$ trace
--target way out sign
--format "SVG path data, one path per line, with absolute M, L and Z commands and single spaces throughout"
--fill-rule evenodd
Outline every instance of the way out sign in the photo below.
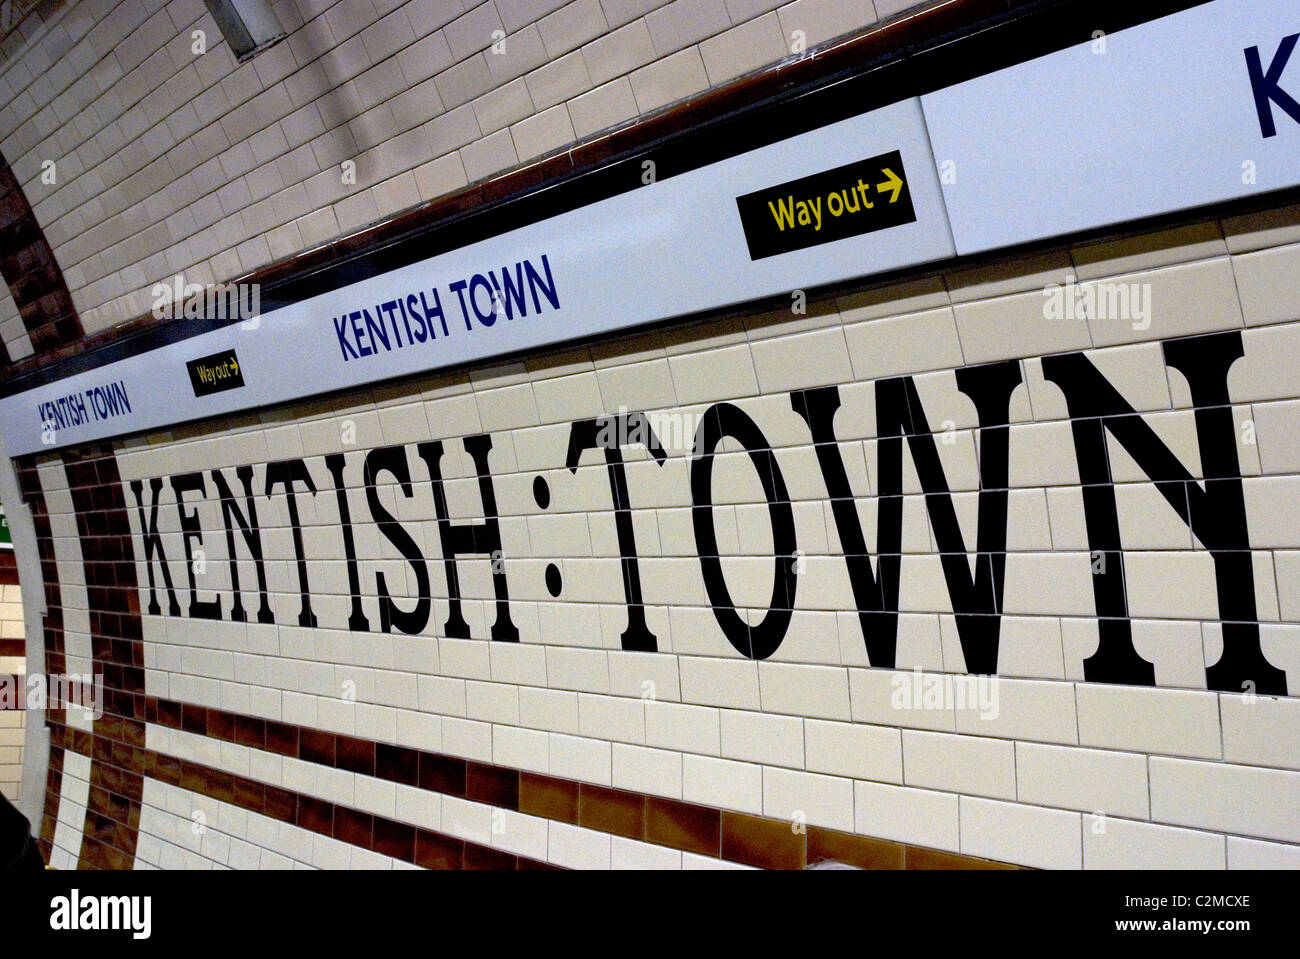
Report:
M 754 260 L 914 222 L 916 217 L 900 152 L 896 150 L 741 196 L 736 200 L 751 259 Z

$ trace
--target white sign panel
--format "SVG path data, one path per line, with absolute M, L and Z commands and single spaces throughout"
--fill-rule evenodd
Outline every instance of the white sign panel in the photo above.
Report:
M 5 445 L 14 456 L 239 410 L 254 408 L 575 339 L 952 256 L 954 251 L 917 98 L 913 98 L 672 177 L 268 313 L 254 323 L 239 323 L 0 400 Z
M 942 188 L 959 254 L 970 254 L 1246 196 L 1300 184 L 1300 53 L 1293 53 L 1300 28 L 1300 4 L 1293 0 L 1219 0 L 1109 35 L 924 96 L 922 102 L 936 162 L 946 174 Z

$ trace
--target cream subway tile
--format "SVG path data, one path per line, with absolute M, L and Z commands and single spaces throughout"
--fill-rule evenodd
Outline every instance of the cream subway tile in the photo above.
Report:
M 613 769 L 612 784 L 615 788 L 678 799 L 682 798 L 682 755 L 676 752 L 615 743 L 613 747 Z
M 960 844 L 958 795 L 870 782 L 854 782 L 855 808 L 855 831 L 870 837 L 958 852 Z
M 669 364 L 679 404 L 697 403 L 752 395 L 759 392 L 754 365 L 747 344 L 725 349 L 670 357 Z
M 651 62 L 657 57 L 645 19 L 638 19 L 597 38 L 583 47 L 581 53 L 586 64 L 591 81 L 595 84 L 602 84 Z
M 512 137 L 510 129 L 503 129 L 461 148 L 461 156 L 467 178 L 472 182 L 476 182 L 515 165 L 519 162 L 515 141 Z
M 962 796 L 960 800 L 961 814 L 961 852 L 967 855 L 1012 862 L 1047 869 L 1083 869 L 1083 859 L 1080 814 L 1019 804 Z
M 1300 243 L 1232 256 L 1231 265 L 1246 325 L 1255 326 L 1293 321 L 1300 318 L 1300 307 L 1290 281 L 1300 261 Z
M 493 809 L 492 813 L 494 827 L 491 834 L 492 847 L 511 853 L 543 861 L 547 860 L 548 848 L 549 821 L 545 818 L 518 813 L 507 809 Z
M 564 5 L 567 0 L 494 0 L 506 31 L 513 32 Z
M 561 8 L 539 20 L 538 25 L 548 56 L 555 59 L 606 32 L 607 24 L 599 0 L 573 0 Z
M 1134 822 L 1120 819 L 1085 816 L 1083 835 L 1083 868 L 1088 869 L 1179 869 L 1210 870 L 1226 868 L 1226 845 L 1224 836 L 1150 823 Z
M 807 49 L 823 42 L 862 28 L 876 21 L 876 12 L 872 3 L 865 0 L 797 0 L 778 9 L 783 31 L 787 37 L 792 37 L 795 31 L 800 31 Z
M 904 730 L 902 736 L 904 780 L 908 786 L 926 787 L 1012 800 L 1016 799 L 1016 768 L 1014 747 L 1011 742 L 970 736 L 955 736 L 944 733 Z
M 1219 613 L 1213 559 L 1207 552 L 1135 552 L 1125 555 L 1125 576 L 1130 614 L 1137 617 L 1216 619 Z
M 644 703 L 640 700 L 588 694 L 579 694 L 579 728 L 582 735 L 610 740 L 641 744 L 645 743 L 645 732 Z
M 760 662 L 758 668 L 763 710 L 767 712 L 788 713 L 826 719 L 850 719 L 849 679 L 844 668 L 767 662 Z
M 510 127 L 511 134 L 515 140 L 515 147 L 521 161 L 531 160 L 573 142 L 573 124 L 568 115 L 568 108 L 563 104 L 558 104 Z
M 492 807 L 445 794 L 442 799 L 441 831 L 446 834 L 482 845 L 490 845 L 492 836 Z
M 758 710 L 760 706 L 758 663 L 745 659 L 719 659 L 696 656 L 684 656 L 679 659 L 682 688 L 682 701 L 730 708 Z
M 573 869 L 594 869 L 607 870 L 611 868 L 611 836 L 605 833 L 551 820 L 548 827 L 548 862 Z
M 958 367 L 963 365 L 963 353 L 952 309 L 946 307 L 920 313 L 875 319 L 846 325 L 844 333 L 853 362 L 854 374 L 860 381 L 913 372 L 920 372 L 944 366 Z
M 1095 601 L 1092 579 L 1092 556 L 1086 552 L 1073 553 L 1062 552 L 1049 554 L 1013 553 L 1007 555 L 1003 603 L 1003 612 L 1030 615 L 1048 614 L 1090 616 L 1095 614 Z
M 854 783 L 849 779 L 771 767 L 763 767 L 763 781 L 764 815 L 788 821 L 793 828 L 813 825 L 845 831 L 853 831 L 855 814 Z
M 884 726 L 901 726 L 951 731 L 955 730 L 955 700 L 945 695 L 948 683 L 943 674 L 904 669 L 848 669 L 853 721 Z
M 720 751 L 720 728 L 719 711 L 715 708 L 649 700 L 644 703 L 647 745 L 682 752 L 696 753 L 717 756 Z
M 720 859 L 698 855 L 693 853 L 682 852 L 682 870 L 752 870 L 757 868 Z
M 493 728 L 490 724 L 449 717 L 443 719 L 443 750 L 451 755 L 482 762 L 492 762 L 493 750 Z
M 485 2 L 469 9 L 466 13 L 447 24 L 444 31 L 449 46 L 456 60 L 462 60 L 488 47 L 495 41 L 504 37 L 505 33 L 504 26 L 493 2 Z
M 519 687 L 502 683 L 488 683 L 472 681 L 466 683 L 466 718 L 495 723 L 503 723 L 515 725 L 519 724 Z
M 663 5 L 670 0 L 601 0 L 601 5 L 610 28 L 616 28 Z
M 529 24 L 521 30 L 506 37 L 502 45 L 494 47 L 487 57 L 489 70 L 498 84 L 504 83 L 519 77 L 547 62 L 548 55 L 540 33 L 536 24 Z
M 643 870 L 647 869 L 678 870 L 682 868 L 682 855 L 681 851 L 617 836 L 612 836 L 611 841 L 611 868 L 618 870 Z
M 634 93 L 641 112 L 647 113 L 708 88 L 708 78 L 697 46 L 687 48 L 634 71 L 630 76 Z
M 732 25 L 723 0 L 671 0 L 673 1 L 648 13 L 645 18 L 656 52 L 662 57 L 721 32 Z
M 804 721 L 806 746 L 806 766 L 809 771 L 891 783 L 902 783 L 903 774 L 900 732 L 896 729 L 852 723 L 840 723 L 809 719 Z
M 1081 284 L 1080 295 L 1095 297 L 1088 321 L 1094 344 L 1099 346 L 1117 343 L 1169 338 L 1226 329 L 1241 328 L 1242 308 L 1238 301 L 1238 287 L 1233 275 L 1233 267 L 1226 256 L 1192 263 L 1187 263 Z M 1198 309 L 1188 310 L 1185 305 L 1195 301 Z
M 1100 816 L 1115 816 L 1146 819 L 1149 813 L 1146 757 L 1142 754 L 1064 747 L 1020 742 L 1016 744 L 1017 796 L 1022 802 L 1075 810 Z
M 1026 356 L 1035 356 L 1087 348 L 1092 345 L 1087 322 L 1081 318 L 1051 318 L 1051 298 L 1040 291 L 953 305 L 953 310 L 965 363 L 972 364 Z
M 1227 836 L 1227 869 L 1293 869 L 1300 868 L 1300 846 Z
M 489 134 L 531 115 L 535 109 L 525 81 L 520 78 L 496 88 L 473 101 L 474 110 L 480 129 L 485 135 Z
M 1292 548 L 1300 546 L 1300 516 L 1287 505 L 1293 503 L 1300 487 L 1300 476 L 1245 478 L 1242 484 L 1252 546 L 1256 548 Z
M 1261 471 L 1266 474 L 1294 474 L 1300 471 L 1300 401 L 1272 403 L 1255 403 L 1251 409 L 1251 422 L 1256 432 Z
M 526 727 L 550 730 L 560 732 L 577 733 L 579 729 L 578 695 L 572 692 L 525 686 L 519 689 L 520 723 Z
M 573 51 L 528 74 L 525 78 L 529 92 L 537 110 L 541 111 L 586 92 L 596 85 L 590 77 L 581 51 Z
M 548 733 L 505 725 L 493 725 L 492 730 L 492 761 L 497 764 L 538 773 L 549 773 Z
M 1227 762 L 1300 770 L 1300 700 L 1256 695 L 1241 695 L 1222 693 L 1218 697 L 1223 728 L 1224 758 Z
M 1300 840 L 1300 825 L 1294 811 L 1300 807 L 1300 773 L 1254 767 L 1154 757 L 1150 758 L 1151 796 L 1151 817 L 1154 821 L 1294 843 Z
M 1092 683 L 1076 684 L 1080 745 L 1220 759 L 1222 752 L 1218 697 L 1214 693 Z
M 616 650 L 609 652 L 610 692 L 619 696 L 639 697 L 649 700 L 677 701 L 682 698 L 679 685 L 679 660 L 669 654 Z
M 630 82 L 626 77 L 620 77 L 569 100 L 567 105 L 577 140 L 584 139 L 599 131 L 613 127 L 635 117 L 639 112 Z
M 800 768 L 804 767 L 804 721 L 801 717 L 782 716 L 733 710 L 722 710 L 720 714 L 721 752 L 724 757 L 749 762 Z
M 758 765 L 695 755 L 686 755 L 682 757 L 682 797 L 685 801 L 758 815 L 763 811 L 763 769 Z
M 778 16 L 773 13 L 743 23 L 703 41 L 700 45 L 701 54 L 711 83 L 717 85 L 783 59 L 789 53 Z
M 577 737 L 551 733 L 549 739 L 550 774 L 563 778 L 609 786 L 612 781 L 612 744 L 602 739 Z
M 753 363 L 760 387 L 764 393 L 778 392 L 784 393 L 794 389 L 844 382 L 853 378 L 849 355 L 846 349 L 844 333 L 837 327 L 820 331 L 760 340 L 751 345 Z

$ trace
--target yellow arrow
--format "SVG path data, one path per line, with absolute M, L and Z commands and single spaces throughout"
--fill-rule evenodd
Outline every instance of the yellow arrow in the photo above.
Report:
M 239 372 L 239 366 L 236 358 L 232 357 L 230 361 L 232 370 L 235 374 Z
M 890 196 L 889 203 L 894 203 L 898 198 L 904 183 L 890 168 L 882 168 L 882 173 L 888 178 L 885 182 L 877 184 L 876 188 L 879 193 L 884 193 L 892 190 L 892 195 Z

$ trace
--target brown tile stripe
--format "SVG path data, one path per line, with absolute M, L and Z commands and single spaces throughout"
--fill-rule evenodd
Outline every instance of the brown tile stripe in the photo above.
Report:
M 141 746 L 122 745 L 114 751 L 113 762 L 141 779 L 152 778 L 369 850 L 432 869 L 553 869 L 557 867 L 437 832 L 368 813 L 155 752 Z M 135 855 L 124 852 L 121 835 L 88 835 L 83 838 L 83 857 L 111 868 L 132 869 Z M 123 814 L 131 800 L 115 790 L 116 783 L 106 779 L 102 785 L 91 786 L 91 802 Z M 58 747 L 61 764 L 62 749 L 83 747 L 85 733 L 60 723 L 51 725 L 53 749 Z M 138 833 L 138 811 L 132 828 Z
M 24 456 L 13 460 L 22 499 L 32 516 L 43 585 L 45 608 L 41 621 L 45 656 L 45 673 L 66 673 L 60 586 L 49 516 L 34 457 Z M 49 861 L 55 829 L 61 785 L 63 750 L 51 743 L 46 782 L 46 795 L 37 843 L 45 860 Z M 61 709 L 47 710 L 47 724 L 63 723 L 65 714 Z
M 93 723 L 89 800 L 86 811 L 80 868 L 114 868 L 121 862 L 133 863 L 140 815 L 143 777 L 126 762 L 125 748 L 145 746 L 143 642 L 133 548 L 122 483 L 111 446 L 88 446 L 61 454 L 71 496 L 82 552 L 89 609 L 90 635 L 94 672 L 103 676 L 103 715 Z
M 0 585 L 15 585 L 19 583 L 19 579 L 15 553 L 12 549 L 0 549 Z
M 83 330 L 60 267 L 22 189 L 4 158 L 0 155 L 0 252 L 0 273 L 7 283 L 37 355 L 65 345 L 74 344 L 83 337 Z
M 796 831 L 788 821 L 746 815 L 635 792 L 613 789 L 309 728 L 145 696 L 146 722 L 345 770 L 637 840 L 768 869 L 799 869 L 828 859 L 870 869 L 937 868 L 1012 869 L 1016 866 L 810 826 Z M 210 784 L 193 781 L 184 785 L 209 796 Z M 222 784 L 227 774 L 216 772 L 215 781 Z
M 269 284 L 302 275 L 361 252 L 391 242 L 487 204 L 516 196 L 533 188 L 576 173 L 592 170 L 616 157 L 637 151 L 692 127 L 712 122 L 760 101 L 809 86 L 878 59 L 948 35 L 1013 10 L 1034 5 L 1040 0 L 939 0 L 929 7 L 881 22 L 849 37 L 835 40 L 799 59 L 784 61 L 608 132 L 600 133 L 554 155 L 432 201 L 376 225 L 227 281 L 231 282 Z M 87 336 L 62 340 L 53 348 L 37 347 L 37 354 L 14 363 L 0 375 L 24 373 L 58 359 L 124 339 L 166 322 L 148 314 Z

